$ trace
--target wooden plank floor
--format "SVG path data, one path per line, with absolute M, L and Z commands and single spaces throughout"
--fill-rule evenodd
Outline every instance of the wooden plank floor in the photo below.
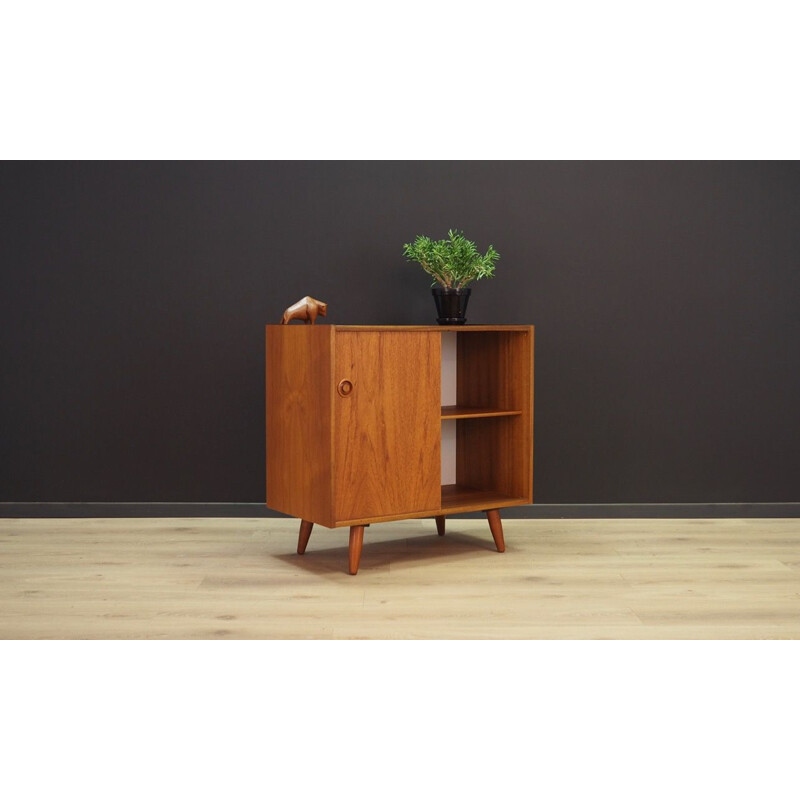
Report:
M 305 556 L 296 555 L 297 522 L 262 519 L 0 519 L 0 638 L 7 639 L 235 639 L 362 638 L 385 639 L 800 639 L 800 519 L 670 520 L 518 520 L 504 522 L 507 553 L 497 554 L 485 520 L 448 520 L 448 535 L 438 538 L 433 520 L 411 520 L 368 527 L 358 576 L 347 575 L 347 530 L 315 528 Z

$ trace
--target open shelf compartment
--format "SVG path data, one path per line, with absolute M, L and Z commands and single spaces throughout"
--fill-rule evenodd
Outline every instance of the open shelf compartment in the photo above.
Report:
M 532 459 L 532 334 L 530 330 L 488 330 L 468 333 L 446 332 L 442 335 L 441 432 L 442 458 L 442 508 L 445 513 L 452 513 L 521 504 L 531 502 Z

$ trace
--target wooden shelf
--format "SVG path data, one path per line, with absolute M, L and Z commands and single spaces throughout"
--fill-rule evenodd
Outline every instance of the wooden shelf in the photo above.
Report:
M 533 333 L 533 326 L 525 325 L 494 325 L 472 324 L 467 323 L 463 325 L 347 325 L 334 324 L 329 326 L 337 331 L 353 331 L 362 332 L 369 331 L 418 332 L 439 332 L 444 331 L 465 332 L 469 333 L 476 332 L 480 333 L 491 332 Z
M 449 406 L 442 406 L 441 411 L 441 419 L 456 419 L 479 418 L 510 416 L 521 415 L 521 410 L 504 410 L 495 408 L 479 407 L 473 407 L 458 405 L 453 405 Z
M 476 489 L 455 484 L 442 486 L 441 513 L 450 514 L 516 505 L 521 505 L 529 502 L 527 498 L 513 497 L 496 492 Z
M 531 499 L 526 497 L 514 497 L 494 491 L 486 491 L 455 484 L 441 486 L 441 508 L 423 511 L 409 512 L 366 518 L 342 520 L 336 522 L 332 527 L 363 525 L 376 522 L 385 522 L 413 518 L 425 518 L 440 515 L 448 515 L 476 511 L 481 511 L 531 503 Z

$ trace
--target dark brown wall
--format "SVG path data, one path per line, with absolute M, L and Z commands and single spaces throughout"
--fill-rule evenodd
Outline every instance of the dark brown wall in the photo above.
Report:
M 401 256 L 401 246 L 419 232 L 438 237 L 457 226 L 484 248 L 491 242 L 501 253 L 496 279 L 474 285 L 469 321 L 537 325 L 535 499 L 543 503 L 714 502 L 788 502 L 800 500 L 800 169 L 797 163 L 366 162 L 294 163 L 45 163 L 0 165 L 0 366 L 0 501 L 262 502 L 264 498 L 264 326 L 306 292 L 330 302 L 329 323 L 431 323 L 435 314 L 426 276 Z

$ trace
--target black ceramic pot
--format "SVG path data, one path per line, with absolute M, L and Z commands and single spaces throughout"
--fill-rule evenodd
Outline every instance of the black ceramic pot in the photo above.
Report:
M 438 286 L 431 289 L 435 301 L 438 316 L 437 321 L 440 325 L 461 325 L 466 323 L 465 312 L 472 288 L 446 288 Z

